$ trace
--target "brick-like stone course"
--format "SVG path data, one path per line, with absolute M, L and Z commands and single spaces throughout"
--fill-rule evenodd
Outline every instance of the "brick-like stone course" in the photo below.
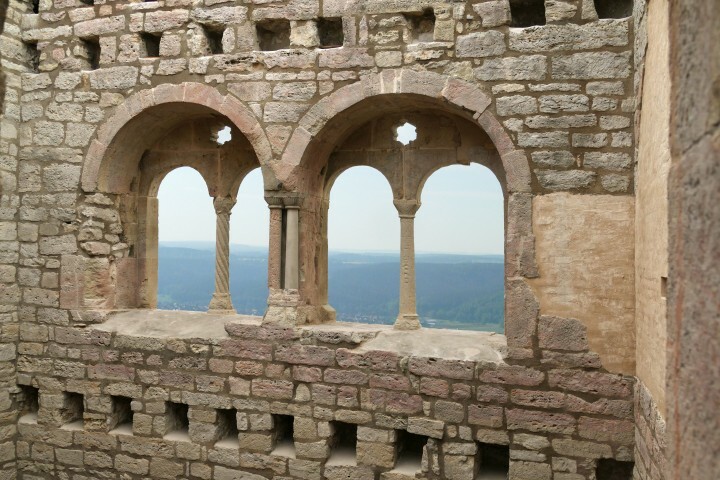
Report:
M 579 194 L 632 195 L 635 99 L 632 19 L 598 20 L 585 1 L 547 2 L 547 25 L 512 30 L 510 4 L 504 0 L 441 3 L 367 1 L 355 4 L 310 0 L 264 2 L 164 0 L 144 2 L 43 0 L 33 14 L 31 2 L 10 1 L 1 36 L 5 95 L 0 133 L 0 305 L 0 379 L 6 386 L 0 404 L 0 478 L 142 478 L 257 479 L 376 478 L 404 480 L 404 475 L 390 472 L 396 456 L 396 429 L 430 437 L 422 458 L 426 478 L 471 479 L 478 442 L 510 445 L 510 478 L 592 478 L 596 458 L 632 459 L 633 378 L 603 372 L 598 356 L 587 349 L 587 331 L 575 320 L 540 315 L 538 302 L 523 279 L 538 276 L 530 225 L 532 196 L 564 191 Z M 101 161 L 117 152 L 111 141 L 129 134 L 125 127 L 140 118 L 142 134 L 152 138 L 180 114 L 167 105 L 182 105 L 214 118 L 222 115 L 244 134 L 233 151 L 252 152 L 253 162 L 262 164 L 268 191 L 280 198 L 303 185 L 301 161 L 310 138 L 323 138 L 332 116 L 367 97 L 387 93 L 450 107 L 491 137 L 507 174 L 509 197 L 508 286 L 508 363 L 493 365 L 473 361 L 401 355 L 391 350 L 356 351 L 356 346 L 374 335 L 358 330 L 353 336 L 281 326 L 229 324 L 227 339 L 168 339 L 110 333 L 95 329 L 116 305 L 153 306 L 138 286 L 137 239 L 141 226 L 127 219 L 140 206 L 122 195 L 134 179 L 132 169 L 98 173 Z M 358 466 L 325 466 L 330 445 L 330 421 L 358 424 Z M 275 433 L 272 414 L 294 416 L 297 459 L 270 455 Z M 113 395 L 132 398 L 133 436 L 109 433 Z M 279 20 L 288 22 L 287 49 L 261 51 L 257 25 Z M 238 447 L 213 444 L 219 430 L 216 409 L 237 409 Z M 169 402 L 188 405 L 189 441 L 167 439 Z M 319 49 L 321 18 L 342 18 L 343 47 Z M 16 422 L 26 405 L 15 383 L 40 388 L 38 421 Z M 64 392 L 83 394 L 83 429 L 58 428 L 69 412 Z M 272 271 L 270 298 L 288 314 L 303 318 L 294 291 L 281 291 Z M 420 38 L 412 23 L 427 5 L 434 7 L 435 25 Z M 121 156 L 141 158 L 137 138 L 126 138 Z M 321 235 L 305 225 L 302 236 Z
M 578 476 L 589 475 L 596 458 L 629 459 L 634 440 L 632 379 L 598 371 L 564 370 L 412 356 L 399 356 L 390 364 L 367 360 L 398 355 L 373 349 L 362 353 L 324 343 L 309 326 L 278 340 L 277 328 L 230 324 L 230 340 L 183 339 L 119 335 L 90 328 L 81 335 L 68 335 L 68 327 L 43 325 L 45 344 L 56 355 L 42 370 L 33 366 L 44 360 L 44 351 L 19 355 L 19 381 L 40 386 L 39 421 L 19 423 L 18 462 L 25 473 L 41 468 L 52 476 L 73 467 L 81 467 L 91 476 L 101 477 L 114 471 L 155 478 L 248 478 L 335 478 L 337 468 L 325 465 L 329 452 L 327 422 L 340 421 L 358 425 L 358 467 L 345 467 L 345 475 L 372 478 L 394 466 L 396 429 L 439 440 L 435 447 L 445 455 L 444 467 L 430 463 L 423 478 L 471 478 L 477 440 L 509 444 L 511 455 L 511 478 L 548 474 L 571 461 Z M 80 392 L 84 397 L 84 428 L 68 431 L 48 420 L 60 416 L 64 391 Z M 273 415 L 293 415 L 296 459 L 270 454 L 274 440 Z M 120 395 L 132 398 L 133 436 L 109 432 L 110 395 Z M 163 438 L 168 432 L 166 401 L 189 405 L 189 435 L 186 440 Z M 238 444 L 219 446 L 217 409 L 237 409 Z M 243 343 L 254 337 L 254 348 L 227 349 L 221 345 Z M 592 376 L 592 385 L 605 387 L 589 389 L 577 376 Z M 23 352 L 34 337 L 30 336 L 20 341 Z M 350 355 L 360 360 L 342 366 Z M 568 330 L 560 321 L 556 333 Z M 258 364 L 258 369 L 246 369 L 247 363 Z M 250 388 L 236 387 L 243 382 Z

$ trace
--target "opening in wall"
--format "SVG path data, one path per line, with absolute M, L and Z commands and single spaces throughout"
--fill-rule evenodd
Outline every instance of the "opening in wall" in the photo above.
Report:
M 38 72 L 40 57 L 40 52 L 37 43 L 33 42 L 24 42 L 25 50 L 25 58 L 28 69 L 31 72 Z
M 82 38 L 78 47 L 78 56 L 86 61 L 86 67 L 91 70 L 96 70 L 99 66 L 101 49 L 98 37 L 89 37 L 87 38 Z
M 596 475 L 597 480 L 631 480 L 633 477 L 634 462 L 625 462 L 612 459 L 600 459 L 597 466 Z
M 203 30 L 207 41 L 209 53 L 214 55 L 223 53 L 223 40 L 224 28 L 213 28 L 204 24 Z
M 398 430 L 396 447 L 397 451 L 396 460 L 394 470 L 400 472 L 413 476 L 422 469 L 422 462 L 425 452 L 425 448 L 428 442 L 428 437 L 420 435 L 413 434 L 403 430 Z
M 289 20 L 283 19 L 270 19 L 256 23 L 256 29 L 259 48 L 263 51 L 271 51 L 290 48 L 290 24 Z
M 274 436 L 274 448 L 271 454 L 291 458 L 295 458 L 294 427 L 294 417 L 287 415 L 272 415 L 273 422 Z
M 95 2 L 94 0 L 80 0 L 81 3 L 85 5 L 92 6 L 96 3 Z
M 479 465 L 479 475 L 476 480 L 492 480 L 508 478 L 509 468 L 509 446 L 503 445 L 498 445 L 482 443 L 478 443 L 478 451 L 476 464 Z
M 61 416 L 63 421 L 62 429 L 75 430 L 82 430 L 84 427 L 84 423 L 83 419 L 84 415 L 84 397 L 82 394 L 73 392 L 64 392 L 64 406 L 61 412 Z
M 133 413 L 131 406 L 132 399 L 128 397 L 118 396 L 112 396 L 111 399 L 112 409 L 112 413 L 109 420 L 110 424 L 110 433 L 128 435 L 132 435 Z
M 162 180 L 158 193 L 158 270 L 157 303 L 158 309 L 173 310 L 206 311 L 214 290 L 215 260 L 215 213 L 205 180 L 193 167 L 180 167 L 167 174 Z
M 434 33 L 436 18 L 433 8 L 426 8 L 420 13 L 406 13 L 405 16 L 408 22 L 408 26 L 410 35 L 410 39 L 414 42 L 432 42 L 434 39 Z
M 166 402 L 166 433 L 163 438 L 168 440 L 185 441 L 189 441 L 189 428 L 188 405 L 174 402 Z
M 37 14 L 39 13 L 39 8 L 40 0 L 32 0 L 32 13 Z
M 160 57 L 160 47 L 161 35 L 158 35 L 146 32 L 142 32 L 141 35 L 141 39 L 143 43 L 144 51 L 144 56 L 151 58 Z
M 357 455 L 356 451 L 357 441 L 357 425 L 340 422 L 330 422 L 330 426 L 332 434 L 330 441 L 330 455 L 326 465 L 344 465 L 353 466 L 357 464 Z
M 393 203 L 393 194 L 387 179 L 376 169 L 365 166 L 357 166 L 348 169 L 339 174 L 332 185 L 329 199 L 328 224 L 328 280 L 329 304 L 336 308 L 338 320 L 353 322 L 390 325 L 394 323 L 398 312 L 400 273 L 399 259 L 400 231 L 398 215 Z
M 417 305 L 422 325 L 429 327 L 486 331 L 504 333 L 504 244 L 505 202 L 501 186 L 495 174 L 487 167 L 475 163 L 468 165 L 452 165 L 441 168 L 428 177 L 421 189 L 421 206 L 416 215 L 416 250 Z
M 395 133 L 395 140 L 405 146 L 410 144 L 417 139 L 417 131 L 416 127 L 412 124 L 408 122 L 404 122 L 404 123 L 396 128 Z
M 545 0 L 510 0 L 511 20 L 511 27 L 528 27 L 546 24 L 545 7 Z
M 267 287 L 269 232 L 269 219 L 270 211 L 264 197 L 264 187 L 261 169 L 257 168 L 247 174 L 240 185 L 237 196 L 237 203 L 230 218 L 230 290 L 237 313 L 258 316 L 263 314 L 267 304 Z
M 18 402 L 20 405 L 20 417 L 19 421 L 25 423 L 36 423 L 39 409 L 39 389 L 28 385 L 19 385 L 20 392 L 17 398 Z
M 599 18 L 602 19 L 618 19 L 632 16 L 634 7 L 633 0 L 594 0 L 595 8 Z
M 344 40 L 344 36 L 342 18 L 320 18 L 317 22 L 320 44 L 320 48 L 334 48 L 343 46 Z
M 218 421 L 218 430 L 216 446 L 228 447 L 232 448 L 239 446 L 239 438 L 238 440 L 239 431 L 237 425 L 237 409 L 217 409 Z

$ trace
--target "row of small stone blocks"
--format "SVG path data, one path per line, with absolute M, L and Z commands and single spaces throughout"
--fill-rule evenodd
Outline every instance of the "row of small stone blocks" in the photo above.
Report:
M 192 442 L 210 447 L 218 441 L 237 435 L 238 441 L 236 448 L 231 445 L 216 446 L 218 463 L 222 463 L 222 448 L 234 448 L 242 451 L 269 454 L 287 432 L 291 431 L 297 457 L 307 460 L 323 462 L 329 457 L 331 445 L 337 442 L 333 435 L 343 422 L 316 421 L 312 419 L 282 415 L 238 412 L 234 409 L 222 410 L 200 407 L 190 407 L 171 402 L 162 402 L 156 405 L 159 416 L 124 413 L 132 401 L 125 397 L 110 397 L 111 417 L 103 421 L 97 414 L 83 413 L 83 395 L 63 391 L 59 394 L 43 394 L 39 412 L 39 425 L 66 426 L 70 423 L 82 419 L 89 432 L 111 430 L 129 420 L 134 434 L 150 434 L 153 429 L 164 436 L 188 427 L 188 439 Z M 460 480 L 472 480 L 475 474 L 478 445 L 472 442 L 446 442 L 441 445 L 439 441 L 422 436 L 418 436 L 424 445 L 418 455 L 422 457 L 422 462 L 417 464 L 424 472 L 442 476 L 438 452 L 443 451 L 444 478 Z M 364 477 L 373 478 L 373 470 L 394 468 L 399 452 L 404 448 L 397 445 L 399 430 L 355 426 L 357 465 L 367 467 Z M 23 385 L 24 403 L 29 406 L 36 402 L 37 389 Z M 293 422 L 292 428 L 283 428 L 280 424 L 289 421 Z M 138 402 L 132 402 L 133 411 L 138 408 Z M 227 425 L 234 420 L 235 425 Z

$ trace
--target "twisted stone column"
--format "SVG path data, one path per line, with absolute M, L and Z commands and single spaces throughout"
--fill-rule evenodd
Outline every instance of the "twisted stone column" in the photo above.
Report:
M 232 314 L 236 313 L 232 303 L 229 291 L 229 222 L 231 210 L 237 201 L 229 197 L 216 197 L 213 203 L 216 213 L 216 254 L 215 291 L 209 305 L 209 313 L 220 314 Z
M 415 266 L 414 235 L 414 221 L 415 215 L 420 205 L 416 200 L 395 200 L 394 203 L 399 213 L 401 228 L 400 277 L 399 314 L 394 325 L 394 329 L 406 330 L 419 329 L 421 325 L 416 310 L 416 289 Z

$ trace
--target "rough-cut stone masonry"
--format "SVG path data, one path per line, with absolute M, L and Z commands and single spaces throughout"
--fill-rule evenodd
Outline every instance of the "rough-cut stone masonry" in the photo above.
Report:
M 404 480 L 409 474 L 391 471 L 403 447 L 411 451 L 413 434 L 424 436 L 421 478 L 472 479 L 488 452 L 507 451 L 510 480 L 592 480 L 602 469 L 625 468 L 634 458 L 633 388 L 634 380 L 633 274 L 626 261 L 633 249 L 633 169 L 636 74 L 633 18 L 598 19 L 592 0 L 545 0 L 544 16 L 517 9 L 530 2 L 472 0 L 466 2 L 270 0 L 166 0 L 143 2 L 96 0 L 11 1 L 1 39 L 6 86 L 1 135 L 0 273 L 2 310 L 0 450 L 4 478 L 372 479 Z M 369 327 L 336 324 L 327 297 L 327 207 L 332 182 L 346 167 L 371 164 L 388 178 L 402 226 L 402 281 L 398 329 L 416 328 L 413 223 L 424 181 L 442 165 L 485 164 L 496 174 L 506 196 L 506 336 L 477 336 L 477 343 L 494 345 L 497 356 L 491 360 L 459 358 L 449 350 L 398 353 L 396 344 L 368 347 L 380 333 Z M 216 333 L 193 339 L 122 328 L 111 334 L 107 322 L 181 322 L 155 311 L 157 267 L 157 190 L 165 174 L 180 165 L 200 170 L 215 201 L 218 233 L 217 290 L 211 307 Z M 235 318 L 227 290 L 227 219 L 242 178 L 260 166 L 271 211 L 268 310 L 262 319 Z M 333 465 L 327 458 L 343 428 L 356 434 L 357 465 Z M 536 251 L 535 231 L 557 236 L 561 227 L 565 251 Z M 393 128 L 406 119 L 418 125 L 418 139 L 405 147 L 395 141 Z M 282 430 L 295 441 L 296 459 L 269 454 Z M 610 241 L 586 242 L 601 217 Z M 219 147 L 212 136 L 227 125 L 233 141 Z M 597 211 L 609 204 L 622 216 L 615 225 Z M 410 332 L 432 345 L 449 333 Z M 239 442 L 214 442 L 236 428 Z M 561 268 L 578 258 L 593 268 Z M 171 434 L 188 422 L 189 439 Z M 132 410 L 132 437 L 123 424 L 128 418 Z M 594 290 L 593 280 L 614 287 Z M 563 315 L 549 314 L 561 303 Z
M 635 421 L 636 425 L 635 440 L 636 445 L 635 450 L 635 478 L 642 480 L 649 479 L 657 479 L 662 480 L 668 477 L 668 472 L 666 448 L 666 424 L 659 412 L 656 404 L 648 390 L 641 382 L 637 381 L 635 387 Z
M 202 319 L 203 314 L 168 313 L 156 318 L 135 314 L 110 319 L 110 326 L 79 330 L 69 327 L 27 324 L 20 330 L 24 354 L 20 357 L 18 382 L 39 387 L 40 407 L 37 419 L 24 417 L 19 424 L 18 465 L 28 478 L 61 478 L 61 472 L 80 478 L 143 478 L 198 478 L 407 479 L 415 476 L 394 472 L 400 431 L 428 437 L 422 460 L 422 478 L 473 479 L 478 466 L 476 459 L 481 444 L 509 445 L 511 479 L 594 479 L 597 458 L 631 461 L 634 437 L 633 410 L 633 377 L 568 368 L 568 350 L 580 355 L 587 349 L 584 331 L 574 323 L 555 318 L 541 318 L 543 352 L 558 356 L 552 361 L 533 367 L 506 364 L 501 358 L 503 339 L 491 342 L 478 333 L 459 334 L 495 348 L 466 359 L 456 351 L 459 340 L 448 333 L 435 334 L 441 358 L 406 352 L 391 331 L 368 326 L 286 327 L 260 326 L 258 320 L 237 320 L 226 325 L 227 335 L 210 338 L 191 338 L 216 318 Z M 333 421 L 357 425 L 356 463 L 326 463 L 333 450 Z M 294 417 L 294 455 L 270 454 L 277 444 L 273 414 Z M 173 437 L 167 401 L 189 406 L 189 437 Z M 132 435 L 117 432 L 112 396 L 132 399 Z M 215 443 L 223 436 L 218 410 L 237 410 L 238 441 Z M 84 396 L 84 425 L 66 425 L 71 421 L 66 392 L 77 392 Z M 377 335 L 400 348 L 374 349 L 373 340 Z M 175 315 L 173 327 L 148 327 L 152 322 L 167 321 Z M 49 349 L 51 356 L 29 353 L 33 347 Z M 136 333 L 149 328 L 156 331 L 152 337 Z

